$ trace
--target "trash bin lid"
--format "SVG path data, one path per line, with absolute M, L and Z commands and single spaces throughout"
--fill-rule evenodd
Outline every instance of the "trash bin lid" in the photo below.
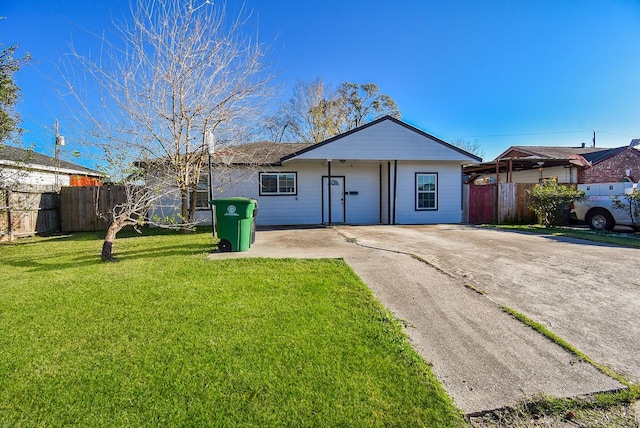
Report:
M 252 199 L 244 197 L 229 197 L 227 198 L 222 198 L 209 201 L 209 204 L 213 205 L 220 204 L 245 204 L 256 203 L 255 199 Z

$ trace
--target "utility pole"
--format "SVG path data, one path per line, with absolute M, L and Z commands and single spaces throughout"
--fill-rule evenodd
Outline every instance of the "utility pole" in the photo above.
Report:
M 212 131 L 205 131 L 205 139 L 207 147 L 208 157 L 208 170 L 209 192 L 209 201 L 211 216 L 212 233 L 214 238 L 216 237 L 216 225 L 214 209 L 214 205 L 211 203 L 214 199 L 213 186 L 212 159 L 215 154 L 215 139 Z
M 593 144 L 592 147 L 596 148 L 596 132 L 594 129 L 593 134 L 593 141 L 592 139 Z
M 65 145 L 65 140 L 63 135 L 59 135 L 59 126 L 57 118 L 55 124 L 55 149 L 54 153 L 55 167 L 55 187 L 56 191 L 60 191 L 59 172 L 60 166 L 59 151 L 59 147 Z

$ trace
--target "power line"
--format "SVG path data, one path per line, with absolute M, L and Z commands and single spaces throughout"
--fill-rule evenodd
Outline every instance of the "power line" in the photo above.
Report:
M 503 134 L 479 135 L 475 135 L 461 136 L 457 138 L 477 138 L 500 137 L 523 136 L 541 135 L 562 134 L 576 133 L 591 132 L 594 130 L 582 130 L 578 131 L 557 131 L 547 132 L 525 133 Z
M 527 136 L 543 135 L 564 134 L 570 134 L 592 132 L 621 136 L 632 138 L 637 138 L 639 135 L 633 135 L 623 134 L 605 131 L 583 130 L 578 130 L 574 131 L 560 131 L 538 132 L 524 133 L 502 134 L 476 135 L 470 135 L 455 137 L 458 138 L 479 138 L 502 137 Z
M 605 134 L 621 136 L 632 138 L 636 138 L 639 136 L 637 135 L 630 135 L 617 133 L 604 131 L 598 131 L 596 132 Z

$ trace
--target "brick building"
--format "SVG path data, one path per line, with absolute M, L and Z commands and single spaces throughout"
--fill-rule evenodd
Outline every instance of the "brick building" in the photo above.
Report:
M 626 146 L 605 151 L 593 153 L 590 157 L 584 156 L 591 164 L 579 171 L 579 182 L 587 184 L 609 182 L 618 182 L 626 180 L 636 182 L 640 179 L 640 150 L 632 146 Z

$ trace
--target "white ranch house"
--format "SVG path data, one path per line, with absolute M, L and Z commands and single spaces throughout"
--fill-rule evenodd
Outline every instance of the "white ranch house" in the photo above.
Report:
M 480 158 L 395 118 L 387 116 L 317 144 L 256 143 L 227 148 L 215 156 L 213 188 L 215 198 L 241 196 L 257 199 L 259 208 L 256 224 L 260 226 L 337 224 L 426 224 L 462 222 L 462 209 L 463 165 L 480 162 Z M 207 184 L 204 180 L 197 215 L 202 224 L 211 224 L 211 217 L 208 202 Z M 167 200 L 157 206 L 149 215 L 169 216 L 179 203 L 177 192 L 174 200 Z M 266 156 L 259 166 L 241 160 L 250 152 L 254 158 L 260 150 Z M 225 173 L 220 172 L 220 159 L 227 157 Z

